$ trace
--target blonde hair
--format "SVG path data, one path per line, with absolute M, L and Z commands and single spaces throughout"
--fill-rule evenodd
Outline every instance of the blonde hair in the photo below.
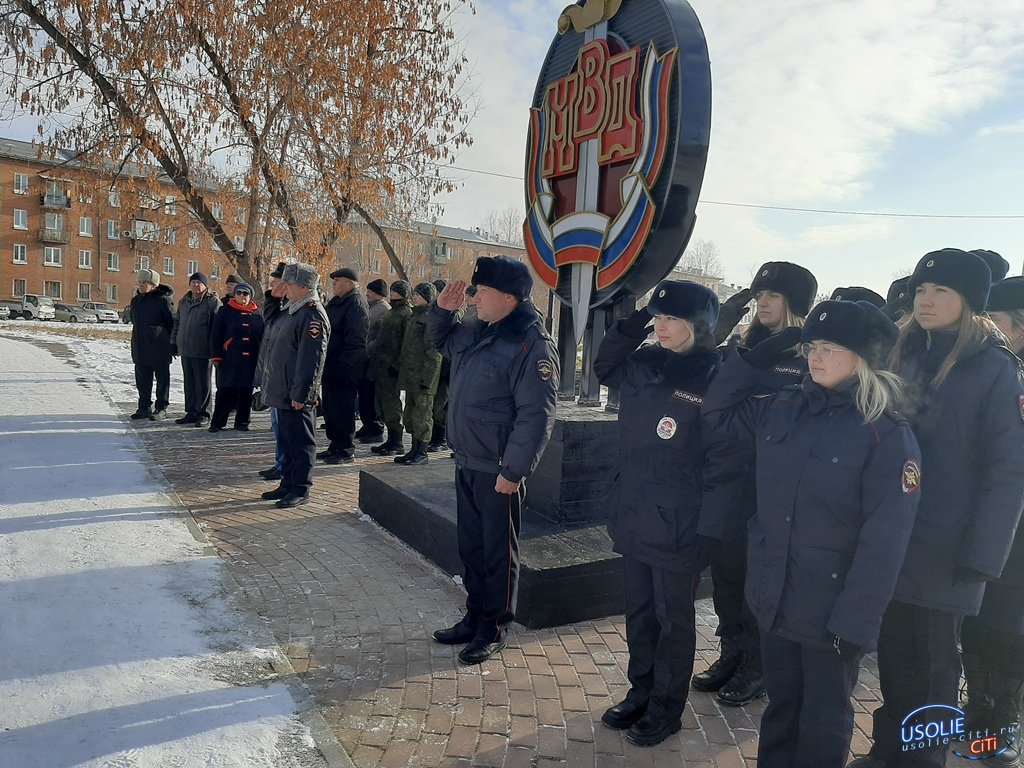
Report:
M 903 385 L 902 379 L 892 371 L 872 369 L 865 359 L 857 355 L 855 371 L 858 385 L 855 401 L 856 407 L 863 417 L 865 425 L 875 421 L 902 399 Z
M 965 301 L 960 321 L 958 337 L 952 349 L 946 357 L 930 384 L 937 388 L 943 383 L 957 362 L 981 349 L 987 338 L 995 334 L 1002 335 L 993 321 L 985 315 L 976 313 Z M 890 356 L 890 369 L 899 370 L 902 356 L 912 334 L 925 333 L 915 318 L 911 318 L 900 330 L 898 339 Z
M 689 332 L 689 338 L 682 349 L 677 354 L 687 354 L 694 348 L 696 341 L 696 330 L 694 324 L 690 321 L 683 318 L 679 318 L 674 316 L 669 316 L 683 323 Z
M 783 297 L 785 304 L 785 313 L 781 323 L 777 328 L 769 331 L 774 335 L 789 327 L 795 327 L 802 328 L 805 323 L 805 318 L 793 312 L 790 307 L 788 299 L 784 295 Z M 766 328 L 760 321 L 756 314 L 756 309 L 754 317 L 750 324 L 740 337 L 740 345 L 747 346 L 748 342 L 756 330 L 763 327 Z
M 1024 331 L 1024 309 L 1018 308 L 1019 309 L 1005 310 L 997 310 L 1008 316 L 1013 326 Z M 1002 335 L 1007 344 L 1013 349 L 1012 340 L 1002 333 Z

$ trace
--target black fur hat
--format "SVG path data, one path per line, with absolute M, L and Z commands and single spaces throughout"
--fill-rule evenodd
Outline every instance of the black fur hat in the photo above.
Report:
M 803 267 L 789 262 L 767 262 L 760 267 L 750 287 L 753 293 L 767 290 L 783 294 L 787 299 L 790 310 L 795 314 L 802 317 L 806 316 L 816 296 L 818 282 L 811 272 Z
M 853 286 L 855 287 L 844 287 L 836 288 L 831 295 L 830 300 L 855 302 L 860 301 L 866 301 L 879 308 L 883 308 L 887 301 L 881 295 L 867 288 Z
M 1000 281 L 992 285 L 987 307 L 988 311 L 1010 311 L 1024 309 L 1024 277 L 1011 277 Z
M 701 324 L 713 329 L 717 321 L 719 310 L 719 299 L 713 290 L 694 282 L 675 280 L 663 280 L 655 288 L 646 309 L 651 315 L 662 314 L 686 320 L 695 324 Z
M 533 278 L 526 264 L 506 255 L 500 255 L 496 257 L 479 257 L 476 262 L 471 281 L 474 285 L 491 287 L 501 292 L 512 295 L 521 301 L 529 300 L 533 285 Z
M 866 301 L 849 302 L 829 300 L 816 305 L 808 316 L 801 333 L 801 342 L 808 343 L 818 340 L 831 341 L 853 351 L 866 360 L 873 369 L 882 368 L 898 337 L 898 328 L 879 308 Z
M 409 299 L 412 292 L 412 287 L 410 283 L 404 280 L 395 280 L 390 286 L 390 291 L 398 294 L 405 299 Z
M 910 280 L 910 276 L 894 279 L 888 290 L 883 311 L 891 320 L 895 321 L 912 310 L 913 299 L 909 292 L 908 285 Z
M 972 309 L 979 313 L 985 310 L 991 283 L 991 271 L 984 259 L 974 254 L 958 249 L 947 248 L 926 254 L 918 263 L 908 284 L 908 292 L 912 297 L 919 286 L 926 282 L 949 287 L 961 294 Z
M 378 295 L 386 298 L 389 292 L 388 285 L 385 280 L 378 278 L 368 283 L 366 287 L 368 291 L 372 291 Z
M 1010 266 L 1008 262 L 998 253 L 990 250 L 980 249 L 972 249 L 971 253 L 983 259 L 988 265 L 991 272 L 993 284 L 1004 279 L 1009 272 Z

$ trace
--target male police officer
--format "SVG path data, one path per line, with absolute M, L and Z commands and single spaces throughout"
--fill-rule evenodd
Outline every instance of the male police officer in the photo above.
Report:
M 270 346 L 263 361 L 263 390 L 265 402 L 278 411 L 279 438 L 284 456 L 283 476 L 277 489 L 262 494 L 262 498 L 276 501 L 279 508 L 295 507 L 307 501 L 312 482 L 312 470 L 316 451 L 313 409 L 317 402 L 330 332 L 329 320 L 316 292 L 319 276 L 313 266 L 301 263 L 286 266 L 282 279 L 286 285 L 288 304 L 268 333 Z
M 453 363 L 447 421 L 449 443 L 455 454 L 459 552 L 465 569 L 464 583 L 468 593 L 465 617 L 451 628 L 435 631 L 434 640 L 446 644 L 469 643 L 458 655 L 463 664 L 480 663 L 504 648 L 506 628 L 515 616 L 518 574 L 518 537 L 525 479 L 535 468 L 551 433 L 555 412 L 558 366 L 554 345 L 529 297 L 533 282 L 526 265 L 506 256 L 477 258 L 473 281 L 477 288 L 478 319 L 462 323 L 457 313 L 465 301 L 466 281 L 451 280 L 428 312 L 431 342 Z

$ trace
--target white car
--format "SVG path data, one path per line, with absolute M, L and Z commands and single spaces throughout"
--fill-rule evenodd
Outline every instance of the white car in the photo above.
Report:
M 117 311 L 105 303 L 95 302 L 83 302 L 82 307 L 86 310 L 95 314 L 99 322 L 120 323 L 121 319 Z

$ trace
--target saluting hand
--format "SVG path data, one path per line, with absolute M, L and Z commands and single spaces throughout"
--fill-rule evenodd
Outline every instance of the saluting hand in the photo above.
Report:
M 466 281 L 457 279 L 449 281 L 437 297 L 436 302 L 437 306 L 448 311 L 456 311 L 462 308 L 466 301 L 465 292 L 468 285 Z
M 507 495 L 511 495 L 519 491 L 520 482 L 513 482 L 505 478 L 499 473 L 494 490 L 498 493 Z

